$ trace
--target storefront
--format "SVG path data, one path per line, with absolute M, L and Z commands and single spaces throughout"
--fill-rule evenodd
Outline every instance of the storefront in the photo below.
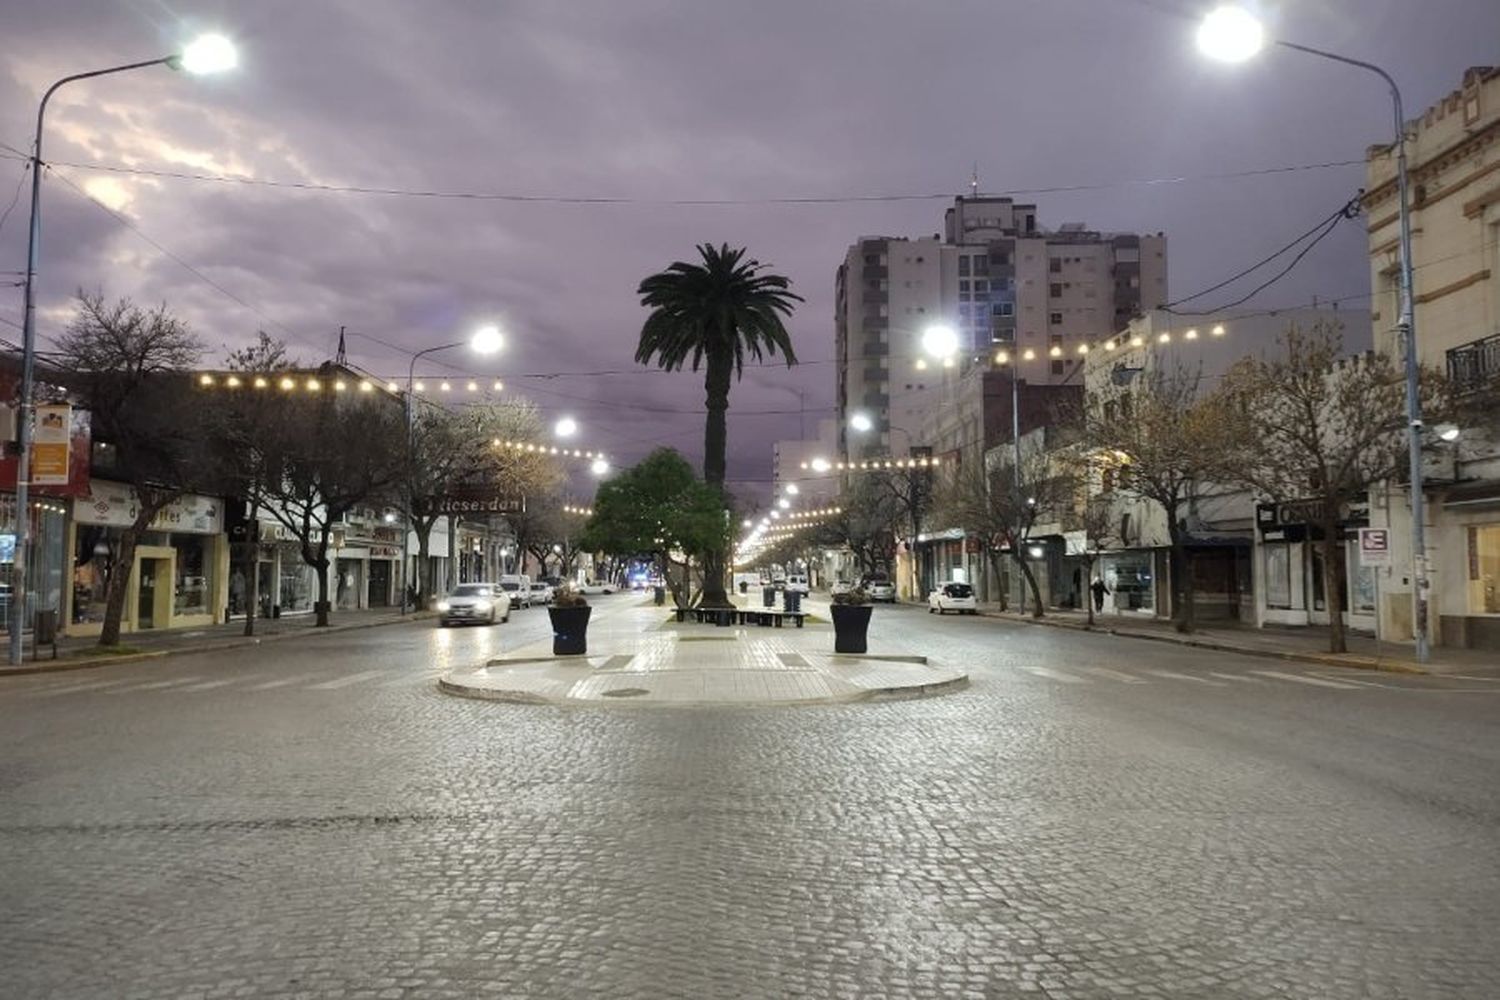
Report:
M 1259 581 L 1257 589 L 1260 619 L 1263 624 L 1290 625 L 1327 625 L 1332 620 L 1322 548 L 1322 533 L 1317 524 L 1320 512 L 1315 501 L 1256 505 Z M 1344 578 L 1338 594 L 1344 622 L 1349 629 L 1375 632 L 1379 585 L 1376 570 L 1361 563 L 1358 548 L 1358 528 L 1369 525 L 1367 504 L 1353 504 L 1338 524 L 1339 544 L 1343 546 Z
M 26 573 L 27 605 L 28 613 L 42 610 L 60 610 L 64 589 L 67 537 L 67 501 L 59 498 L 43 497 L 30 501 L 31 558 Z M 9 632 L 12 576 L 17 535 L 16 526 L 16 499 L 13 493 L 0 494 L 0 634 Z
M 221 619 L 229 596 L 229 545 L 223 530 L 223 502 L 217 498 L 187 493 L 168 503 L 138 538 L 134 561 L 128 570 L 126 598 L 121 625 L 122 631 L 205 626 Z M 67 633 L 75 635 L 96 635 L 103 628 L 111 566 L 119 552 L 124 531 L 134 523 L 138 500 L 129 485 L 95 480 L 88 496 L 76 500 L 67 548 L 72 554 L 66 613 Z

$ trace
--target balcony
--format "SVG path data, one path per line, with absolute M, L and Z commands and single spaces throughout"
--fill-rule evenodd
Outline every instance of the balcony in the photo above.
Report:
M 1471 392 L 1500 383 L 1500 332 L 1447 351 L 1447 373 L 1455 391 L 1460 393 Z

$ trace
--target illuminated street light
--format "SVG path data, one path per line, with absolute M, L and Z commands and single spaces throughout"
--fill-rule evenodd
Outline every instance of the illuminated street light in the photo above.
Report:
M 812 470 L 821 473 L 827 473 L 831 468 L 831 463 L 825 458 L 817 457 L 810 462 Z
M 781 510 L 785 510 L 789 509 L 791 505 L 789 499 L 783 498 L 777 501 L 777 505 Z
M 168 65 L 194 75 L 207 75 L 230 70 L 238 67 L 238 53 L 233 43 L 223 35 L 210 33 L 199 37 L 185 47 L 181 54 L 168 60 Z
M 1411 568 L 1412 617 L 1416 661 L 1425 662 L 1429 657 L 1428 612 L 1429 568 L 1425 540 L 1425 498 L 1423 490 L 1423 440 L 1417 336 L 1415 326 L 1414 269 L 1407 155 L 1408 131 L 1400 88 L 1389 72 L 1372 63 L 1281 39 L 1272 39 L 1277 46 L 1362 69 L 1380 77 L 1391 97 L 1393 131 L 1390 149 L 1395 153 L 1399 260 L 1399 310 L 1396 325 L 1397 341 L 1404 350 L 1405 399 L 1409 472 L 1407 484 L 1411 522 Z M 1233 63 L 1242 62 L 1257 54 L 1269 39 L 1259 19 L 1243 7 L 1220 7 L 1206 16 L 1197 33 L 1198 48 L 1210 57 Z
M 578 429 L 578 424 L 572 417 L 562 417 L 554 424 L 554 433 L 557 437 L 564 438 L 570 437 L 576 433 Z
M 852 429 L 862 433 L 871 431 L 875 425 L 869 414 L 863 411 L 858 411 L 852 415 L 849 422 Z
M 925 353 L 934 358 L 941 359 L 951 358 L 959 349 L 959 338 L 957 333 L 952 327 L 945 324 L 934 324 L 927 327 L 922 334 L 922 347 Z
M 498 326 L 489 323 L 477 329 L 471 338 L 470 345 L 475 352 L 484 355 L 495 354 L 504 347 L 504 337 Z
M 602 476 L 608 473 L 610 468 L 609 464 L 605 458 L 595 458 L 590 467 L 592 473 L 597 476 Z
M 9 662 L 14 666 L 23 663 L 23 631 L 26 623 L 27 575 L 31 544 L 31 527 L 28 472 L 31 467 L 31 432 L 35 359 L 35 277 L 39 266 L 41 235 L 40 194 L 45 163 L 43 159 L 44 120 L 48 104 L 56 90 L 70 83 L 159 65 L 203 75 L 231 68 L 237 63 L 233 45 L 222 36 L 214 35 L 196 39 L 179 54 L 70 75 L 54 82 L 44 93 L 38 108 L 35 134 L 30 157 L 31 189 L 27 262 L 24 278 L 20 389 L 18 402 L 16 512 L 16 526 L 11 573 L 11 595 L 9 634 Z
M 796 496 L 800 491 L 800 490 L 796 483 L 788 483 L 784 491 L 789 495 Z
M 1208 13 L 1201 23 L 1196 36 L 1197 46 L 1203 54 L 1217 60 L 1230 63 L 1244 62 L 1257 54 L 1265 45 L 1265 32 L 1260 20 L 1241 6 L 1221 6 Z

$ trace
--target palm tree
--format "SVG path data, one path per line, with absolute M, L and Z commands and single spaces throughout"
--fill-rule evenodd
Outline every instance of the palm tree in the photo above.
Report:
M 783 354 L 788 366 L 797 362 L 784 321 L 803 299 L 789 290 L 789 278 L 766 272 L 757 260 L 744 260 L 746 249 L 702 244 L 697 247 L 703 263 L 674 262 L 666 270 L 644 278 L 638 289 L 642 304 L 651 310 L 642 328 L 635 360 L 645 365 L 654 360 L 663 370 L 679 370 L 690 361 L 694 372 L 704 365 L 707 414 L 705 432 L 704 480 L 722 494 L 725 475 L 728 397 L 732 379 L 741 375 L 746 354 L 757 362 L 766 354 Z M 721 556 L 704 562 L 705 583 L 703 604 L 709 607 L 727 604 Z

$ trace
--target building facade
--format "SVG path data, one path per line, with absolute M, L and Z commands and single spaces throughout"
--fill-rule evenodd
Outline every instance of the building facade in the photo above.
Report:
M 1436 644 L 1500 650 L 1500 432 L 1495 415 L 1500 409 L 1500 66 L 1468 69 L 1457 88 L 1407 125 L 1413 255 L 1415 341 L 1420 362 L 1445 372 L 1465 411 L 1457 439 L 1429 457 L 1424 470 L 1426 489 L 1425 545 L 1430 571 L 1428 631 Z M 1373 146 L 1367 153 L 1366 206 L 1377 349 L 1404 360 L 1399 334 L 1399 223 L 1394 146 Z M 1392 565 L 1380 571 L 1379 627 L 1383 639 L 1405 640 L 1413 638 L 1414 579 L 1407 484 L 1391 483 L 1372 497 L 1371 524 L 1390 529 Z

